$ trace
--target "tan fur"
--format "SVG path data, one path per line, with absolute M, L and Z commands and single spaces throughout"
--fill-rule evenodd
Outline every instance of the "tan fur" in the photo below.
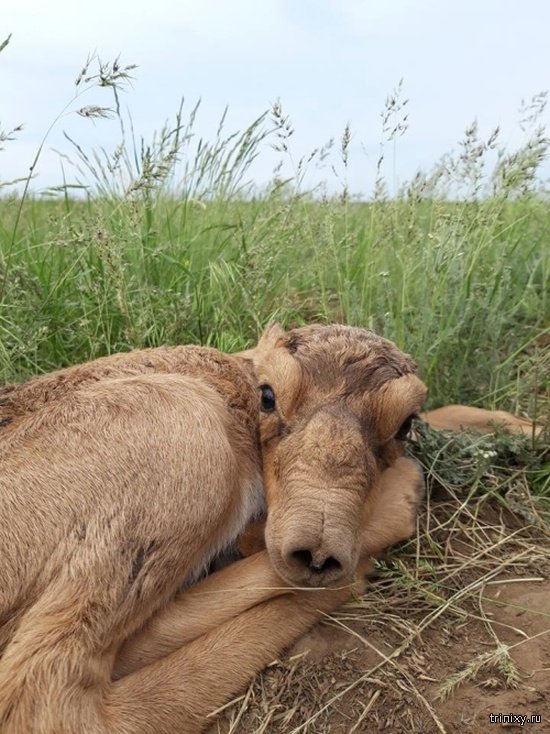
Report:
M 163 612 L 156 615 L 149 624 L 126 643 L 116 660 L 115 675 L 120 677 L 151 663 L 215 628 L 225 620 L 234 617 L 262 602 L 281 596 L 292 597 L 300 607 L 305 603 L 322 604 L 326 610 L 331 610 L 349 598 L 351 589 L 348 585 L 332 590 L 295 591 L 276 574 L 264 548 L 262 523 L 258 523 L 257 545 L 252 555 L 207 578 L 177 597 Z M 395 466 L 383 472 L 377 485 L 369 497 L 361 534 L 361 553 L 360 576 L 371 569 L 369 557 L 376 555 L 389 546 L 412 535 L 416 524 L 416 511 L 423 492 L 423 478 L 417 463 L 407 458 L 400 458 Z M 297 607 L 293 613 L 300 615 Z M 205 617 L 205 606 L 209 611 Z
M 265 332 L 256 349 L 243 354 L 253 362 L 259 384 L 270 384 L 278 400 L 278 409 L 260 420 L 265 492 L 269 509 L 266 531 L 266 545 L 277 572 L 291 583 L 301 586 L 336 583 L 351 574 L 359 558 L 362 509 L 381 472 L 403 453 L 401 445 L 392 439 L 407 417 L 419 411 L 427 390 L 417 377 L 415 363 L 387 340 L 359 328 L 309 326 L 286 333 L 275 324 Z
M 351 573 L 368 569 L 368 561 L 358 561 L 411 534 L 422 485 L 420 472 L 393 437 L 406 416 L 418 411 L 426 393 L 412 362 L 389 342 L 359 328 L 314 326 L 285 333 L 277 325 L 267 330 L 256 349 L 235 357 L 199 347 L 151 349 L 110 357 L 0 389 L 0 730 L 6 734 L 135 734 L 192 733 L 202 731 L 208 714 L 238 692 L 254 675 L 324 613 L 349 598 Z M 233 541 L 260 509 L 262 481 L 268 501 L 267 549 L 188 588 L 215 554 Z M 278 408 L 269 414 L 259 410 L 259 385 L 268 383 L 274 390 Z M 295 590 L 294 585 L 334 585 L 334 589 Z

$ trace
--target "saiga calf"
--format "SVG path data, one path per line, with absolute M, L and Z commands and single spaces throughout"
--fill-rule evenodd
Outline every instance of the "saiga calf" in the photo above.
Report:
M 38 378 L 0 391 L 0 573 L 0 725 L 5 734 L 77 734 L 199 732 L 208 713 L 221 705 L 318 618 L 350 597 L 350 581 L 360 559 L 412 534 L 422 480 L 414 463 L 402 457 L 401 443 L 426 394 L 413 362 L 388 342 L 366 331 L 345 327 L 309 327 L 285 333 L 275 325 L 266 331 L 257 348 L 236 357 L 197 347 L 162 348 L 117 355 Z M 268 506 L 267 550 L 213 575 L 182 594 L 178 589 L 193 582 L 214 556 L 233 541 L 261 508 L 264 488 Z M 310 592 L 290 588 L 328 586 L 336 589 Z

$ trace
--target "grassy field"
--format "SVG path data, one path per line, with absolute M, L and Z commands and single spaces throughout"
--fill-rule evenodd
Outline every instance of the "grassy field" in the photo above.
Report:
M 547 339 L 550 310 L 550 208 L 547 201 L 531 195 L 519 200 L 492 199 L 477 203 L 409 199 L 363 203 L 334 200 L 313 201 L 297 196 L 266 195 L 251 201 L 178 199 L 151 192 L 131 200 L 103 197 L 86 201 L 25 201 L 14 238 L 13 232 L 18 200 L 0 200 L 0 375 L 5 382 L 116 351 L 168 343 L 196 342 L 233 350 L 251 343 L 268 320 L 276 317 L 287 325 L 313 321 L 340 321 L 372 328 L 414 355 L 430 388 L 430 405 L 461 401 L 536 413 L 549 367 Z
M 524 105 L 519 116 L 525 142 L 512 151 L 500 143 L 498 127 L 484 140 L 474 122 L 465 132 L 456 149 L 388 197 L 387 170 L 396 166 L 394 143 L 406 130 L 406 104 L 399 86 L 385 102 L 374 191 L 368 203 L 354 200 L 347 187 L 351 132 L 348 126 L 339 139 L 297 160 L 292 153 L 292 124 L 278 103 L 241 133 L 226 133 L 223 118 L 211 142 L 195 135 L 197 106 L 185 115 L 182 108 L 150 142 L 136 140 L 132 128 L 119 112 L 118 94 L 134 69 L 90 58 L 76 81 L 71 106 L 87 117 L 119 116 L 121 144 L 112 150 L 85 150 L 69 138 L 64 153 L 65 169 L 80 185 L 77 199 L 67 184 L 48 191 L 56 200 L 24 196 L 0 198 L 0 380 L 9 381 L 120 350 L 170 343 L 195 342 L 232 350 L 251 343 L 265 323 L 275 317 L 287 325 L 313 321 L 340 321 L 372 328 L 414 355 L 430 388 L 430 404 L 464 401 L 539 414 L 549 368 L 548 329 L 550 322 L 550 204 L 538 176 L 550 143 L 541 122 L 547 101 L 543 93 Z M 249 181 L 251 166 L 271 145 L 281 158 L 271 182 L 259 190 Z M 80 105 L 97 85 L 113 90 L 113 108 Z M 313 192 L 306 187 L 308 170 L 322 161 L 329 178 Z M 0 131 L 0 151 L 22 132 Z M 30 172 L 40 168 L 40 147 Z

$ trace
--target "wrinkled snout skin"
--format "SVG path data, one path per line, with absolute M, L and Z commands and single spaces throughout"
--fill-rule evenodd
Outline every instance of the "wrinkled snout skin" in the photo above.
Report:
M 350 412 L 339 406 L 318 409 L 303 427 L 294 431 L 273 450 L 266 448 L 264 460 L 266 464 L 265 485 L 269 508 L 266 536 L 266 542 L 273 562 L 283 577 L 296 584 L 307 586 L 324 586 L 333 584 L 352 574 L 359 557 L 358 535 L 363 509 L 369 488 L 376 479 L 377 471 L 376 463 L 358 422 Z
M 382 471 L 404 453 L 401 433 L 409 418 L 419 411 L 427 392 L 417 375 L 415 363 L 390 342 L 362 329 L 340 326 L 311 326 L 286 332 L 276 324 L 267 329 L 257 347 L 241 355 L 253 361 L 260 392 L 267 390 L 270 399 L 262 404 L 260 431 L 265 492 L 268 510 L 265 540 L 273 564 L 279 575 L 295 586 L 316 587 L 333 586 L 348 580 L 355 571 L 364 541 L 360 531 L 368 522 L 369 494 L 375 491 Z

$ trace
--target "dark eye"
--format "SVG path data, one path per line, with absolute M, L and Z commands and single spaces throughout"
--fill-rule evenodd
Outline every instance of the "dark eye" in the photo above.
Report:
M 272 388 L 268 385 L 265 384 L 260 386 L 261 394 L 261 409 L 265 412 L 273 412 L 276 406 L 275 401 L 275 396 Z
M 412 415 L 405 420 L 395 435 L 395 439 L 402 441 L 406 440 L 411 429 L 413 417 L 415 417 Z

